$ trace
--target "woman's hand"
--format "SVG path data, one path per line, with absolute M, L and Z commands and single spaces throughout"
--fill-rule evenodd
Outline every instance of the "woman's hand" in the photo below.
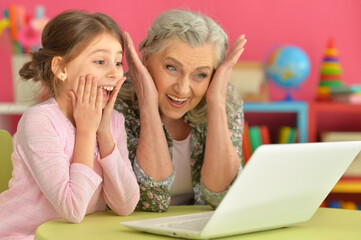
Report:
M 125 51 L 129 69 L 128 73 L 132 82 L 132 84 L 137 96 L 140 108 L 145 105 L 150 106 L 148 105 L 158 108 L 158 92 L 151 76 L 148 71 L 139 58 L 134 46 L 133 42 L 128 32 L 124 32 L 125 42 Z
M 102 90 L 97 88 L 97 80 L 91 75 L 85 76 L 80 77 L 77 89 L 70 92 L 71 97 L 73 106 L 73 115 L 76 126 L 77 132 L 86 132 L 95 134 L 98 129 L 101 120 L 102 114 Z
M 244 46 L 248 40 L 245 39 L 245 35 L 240 35 L 235 41 L 229 53 L 222 64 L 218 68 L 215 73 L 206 94 L 207 106 L 214 104 L 221 106 L 225 106 L 226 99 L 227 87 L 232 71 L 233 67 L 237 62 L 244 50 Z

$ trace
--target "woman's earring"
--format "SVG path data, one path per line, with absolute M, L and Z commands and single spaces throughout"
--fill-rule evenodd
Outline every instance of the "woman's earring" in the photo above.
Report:
M 63 75 L 60 77 L 62 81 L 65 81 L 66 77 Z

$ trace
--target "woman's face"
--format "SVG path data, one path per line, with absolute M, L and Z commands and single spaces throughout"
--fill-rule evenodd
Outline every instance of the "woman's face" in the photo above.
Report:
M 97 81 L 97 87 L 103 89 L 103 101 L 102 106 L 105 107 L 109 99 L 110 94 L 116 84 L 123 76 L 123 69 L 122 65 L 123 51 L 122 47 L 118 40 L 112 35 L 108 33 L 103 33 L 87 46 L 83 52 L 68 64 L 66 68 L 67 72 L 67 78 L 64 83 L 64 86 L 68 93 L 71 89 L 76 93 L 80 77 L 90 75 L 94 76 Z
M 207 45 L 199 47 L 193 47 L 177 39 L 169 41 L 161 51 L 145 56 L 145 65 L 150 73 L 155 83 L 159 95 L 159 106 L 162 117 L 173 119 L 179 119 L 196 106 L 205 94 L 209 85 L 215 66 L 215 45 Z

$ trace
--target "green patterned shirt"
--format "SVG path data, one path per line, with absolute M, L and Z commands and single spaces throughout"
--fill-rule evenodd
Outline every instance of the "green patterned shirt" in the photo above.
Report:
M 152 178 L 147 176 L 139 166 L 136 159 L 136 151 L 139 140 L 140 130 L 140 122 L 139 111 L 130 107 L 131 103 L 118 97 L 115 104 L 115 109 L 122 113 L 125 118 L 125 126 L 127 133 L 127 138 L 129 154 L 129 158 L 133 165 L 133 168 L 138 180 L 140 187 L 140 200 L 138 204 L 138 208 L 147 211 L 162 212 L 167 210 L 169 206 L 171 197 L 171 190 L 174 180 L 175 172 L 169 177 L 159 182 L 155 182 Z M 207 129 L 207 124 L 194 124 L 186 122 L 192 126 L 191 135 L 191 160 L 190 158 L 192 180 L 194 195 L 194 204 L 209 204 L 216 209 L 228 190 L 220 193 L 214 193 L 205 187 L 201 179 L 201 170 L 204 158 Z M 229 129 L 231 138 L 233 145 L 241 160 L 241 166 L 238 173 L 241 171 L 243 165 L 242 146 L 242 136 L 244 124 L 243 103 L 238 93 L 233 86 L 229 85 L 227 93 L 227 104 L 226 109 Z M 173 141 L 163 124 L 169 151 L 172 157 Z M 125 86 L 131 87 L 130 83 L 127 79 Z

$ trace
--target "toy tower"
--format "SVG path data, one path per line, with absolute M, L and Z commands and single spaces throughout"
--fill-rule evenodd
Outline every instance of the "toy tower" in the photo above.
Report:
M 328 43 L 327 47 L 324 53 L 323 61 L 321 66 L 319 86 L 317 92 L 317 100 L 322 101 L 331 101 L 331 93 L 335 90 L 344 88 L 344 83 L 343 85 L 341 74 L 342 76 L 342 71 L 341 67 L 339 63 L 338 55 L 338 51 L 335 47 L 334 40 L 335 39 L 331 38 Z

